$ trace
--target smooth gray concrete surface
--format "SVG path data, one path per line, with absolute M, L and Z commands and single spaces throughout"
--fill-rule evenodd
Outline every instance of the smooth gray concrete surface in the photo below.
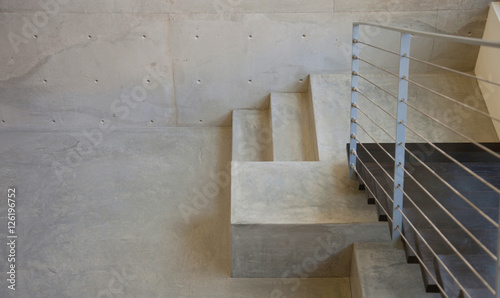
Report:
M 276 297 L 276 293 L 289 297 L 349 297 L 349 279 L 230 279 L 230 188 L 228 183 L 231 154 L 231 128 L 175 128 L 157 129 L 149 128 L 98 134 L 90 128 L 96 145 L 92 145 L 82 131 L 75 130 L 31 131 L 1 129 L 0 134 L 0 239 L 5 242 L 7 227 L 7 188 L 14 185 L 17 189 L 17 288 L 15 292 L 7 291 L 6 273 L 0 281 L 0 297 L 44 298 L 67 297 Z M 6 272 L 7 260 L 7 245 L 0 245 L 0 268 Z M 56 172 L 62 173 L 60 181 Z
M 353 298 L 364 298 L 373 297 L 396 298 L 404 297 L 415 298 L 436 298 L 442 296 L 439 294 L 434 294 L 426 293 L 419 266 L 418 264 L 408 264 L 405 257 L 404 250 L 394 248 L 392 243 L 387 242 L 383 243 L 355 243 L 352 255 L 352 265 L 350 278 L 352 295 Z
M 271 118 L 270 117 L 269 110 L 233 110 L 233 117 L 232 126 L 233 131 L 232 138 L 232 161 L 273 161 L 273 137 L 270 125 Z
M 232 109 L 267 109 L 267 97 L 270 92 L 303 92 L 307 90 L 306 78 L 309 73 L 347 73 L 350 69 L 351 25 L 353 21 L 368 21 L 431 31 L 477 37 L 482 36 L 489 1 L 481 0 L 398 1 L 300 0 L 282 2 L 227 0 L 149 1 L 142 3 L 135 1 L 95 1 L 30 0 L 26 1 L 0 1 L 0 63 L 0 98 L 0 126 L 47 127 L 81 127 L 98 125 L 101 120 L 111 119 L 122 127 L 177 126 L 230 126 Z M 473 69 L 477 49 L 416 38 L 411 55 L 461 69 Z M 363 40 L 397 49 L 397 34 L 382 35 L 376 30 L 363 30 Z M 363 52 L 363 56 L 393 70 L 398 61 L 393 56 L 375 52 Z M 130 98 L 141 87 L 147 86 L 147 97 Z M 414 69 L 419 72 L 433 71 L 426 66 L 414 64 Z
M 317 154 L 314 142 L 316 133 L 314 127 L 310 124 L 314 121 L 309 117 L 314 117 L 314 114 L 310 112 L 311 110 L 309 98 L 306 93 L 272 93 L 270 101 L 270 113 L 272 126 L 273 144 L 273 161 L 318 161 Z
M 102 3 L 96 0 L 90 0 L 85 5 L 77 0 L 66 0 L 67 5 L 61 7 L 61 12 L 77 12 L 94 13 L 98 12 L 109 13 L 132 13 L 136 12 L 149 13 L 187 13 L 191 12 L 202 13 L 233 12 L 261 12 L 265 13 L 284 12 L 354 12 L 377 11 L 430 11 L 438 9 L 449 10 L 463 10 L 486 7 L 491 0 L 427 0 L 418 2 L 414 1 L 409 1 L 400 6 L 398 2 L 393 1 L 373 0 L 366 2 L 359 0 L 352 1 L 346 0 L 316 0 L 312 1 L 300 0 L 295 0 L 287 4 L 279 2 L 267 2 L 225 1 L 208 1 L 188 0 L 180 2 L 174 1 L 164 1 L 156 0 L 148 1 L 148 5 L 138 3 L 134 1 L 109 1 Z M 16 11 L 36 12 L 38 8 L 38 2 L 31 0 L 18 2 L 1 1 L 2 10 L 9 12 Z
M 310 277 L 348 277 L 350 273 L 352 249 L 353 242 L 370 242 L 391 241 L 387 228 L 387 223 L 361 223 L 357 224 L 319 224 L 231 224 L 231 243 L 232 277 L 273 277 L 277 278 Z
M 0 45 L 0 61 L 3 66 L 0 71 L 0 115 L 2 126 L 15 127 L 92 127 L 100 124 L 101 120 L 112 121 L 121 127 L 132 127 L 173 126 L 177 125 L 170 47 L 166 39 L 169 31 L 168 22 L 160 15 L 138 15 L 128 16 L 117 14 L 58 14 L 48 18 L 46 25 L 39 28 L 32 24 L 36 30 L 26 40 L 21 32 L 28 22 L 32 22 L 34 13 L 2 13 L 0 19 L 0 37 L 3 42 Z M 9 34 L 17 34 L 24 42 L 20 42 L 17 53 L 9 41 Z
M 361 223 L 377 222 L 376 210 L 374 206 L 366 204 L 365 194 L 357 189 L 357 182 L 349 179 L 346 161 L 341 164 L 330 162 L 232 162 L 232 171 L 231 224 L 276 224 Z M 344 160 L 347 154 L 343 154 Z

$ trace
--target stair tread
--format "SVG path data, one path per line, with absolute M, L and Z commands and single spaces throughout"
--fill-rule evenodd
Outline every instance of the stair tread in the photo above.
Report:
M 367 205 L 363 195 L 358 191 L 356 182 L 350 179 L 344 167 L 339 168 L 335 162 L 232 162 L 231 201 L 231 215 L 232 223 L 336 223 L 361 223 L 366 222 L 377 223 L 376 211 L 373 206 Z
M 276 161 L 317 161 L 317 153 L 314 127 L 312 123 L 314 121 L 309 101 L 307 94 L 301 93 L 272 93 L 270 106 L 272 127 L 273 147 L 273 159 Z
M 440 229 L 440 230 L 455 248 L 463 254 L 471 255 L 474 254 L 486 254 L 486 252 L 473 241 L 470 237 L 466 235 L 464 231 L 460 229 Z M 421 235 L 434 251 L 438 255 L 444 254 L 451 255 L 455 253 L 450 246 L 448 246 L 434 229 L 424 228 L 417 229 Z M 471 229 L 470 232 L 476 237 L 489 249 L 494 253 L 496 250 L 496 243 L 497 231 L 494 229 Z M 434 255 L 418 236 L 415 233 L 415 241 L 418 255 L 421 259 L 427 268 L 432 270 L 434 267 Z M 436 285 L 435 281 L 431 279 L 427 272 L 422 268 L 422 273 L 424 276 L 424 283 L 428 286 Z M 432 276 L 437 277 L 434 271 Z
M 309 91 L 312 101 L 312 108 L 314 112 L 314 119 L 317 136 L 318 152 L 320 162 L 321 161 L 337 160 L 344 157 L 340 154 L 345 151 L 344 144 L 338 140 L 349 140 L 349 117 L 348 113 L 337 113 L 340 109 L 347 111 L 349 103 L 345 101 L 346 96 L 349 96 L 350 92 L 347 87 L 350 80 L 349 76 L 343 77 L 328 75 L 316 75 L 314 74 L 310 76 L 310 86 Z M 342 160 L 344 165 L 346 160 Z
M 269 110 L 233 110 L 233 131 L 232 160 L 237 161 L 272 161 L 272 134 L 270 126 Z
M 440 262 L 436 259 L 434 261 L 434 266 L 437 273 L 439 283 L 450 297 L 458 297 L 462 291 L 448 272 L 444 268 L 445 265 L 448 270 L 452 272 L 459 283 L 463 286 L 467 293 L 472 294 L 472 290 L 478 293 L 480 290 L 483 294 L 479 297 L 493 297 L 486 287 L 457 255 L 438 255 Z M 484 255 L 463 255 L 474 267 L 490 286 L 495 284 L 496 272 L 495 263 L 490 256 Z

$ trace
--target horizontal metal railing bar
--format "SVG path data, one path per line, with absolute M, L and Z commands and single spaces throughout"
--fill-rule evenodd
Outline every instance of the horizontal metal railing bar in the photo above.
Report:
M 420 110 L 416 107 L 406 101 L 404 103 L 411 108 L 417 112 L 429 118 L 435 122 L 446 128 L 456 134 L 462 137 L 480 148 L 494 156 L 500 159 L 500 154 L 490 149 L 469 137 L 459 132 L 435 118 Z
M 376 140 L 363 126 L 358 123 L 357 124 L 359 128 L 360 128 L 374 141 L 382 150 L 384 152 L 393 160 L 391 161 L 395 161 L 395 158 L 377 141 Z
M 485 46 L 497 48 L 500 48 L 500 42 L 490 41 L 476 38 L 457 36 L 445 34 L 427 32 L 423 31 L 404 28 L 400 28 L 372 23 L 366 22 L 354 22 L 353 24 L 354 26 L 359 25 L 376 27 L 388 30 L 420 36 L 435 39 L 445 40 L 450 42 L 454 42 L 467 44 L 481 46 Z
M 403 147 L 407 153 L 408 152 L 415 160 L 416 160 L 421 164 L 432 174 L 463 200 L 468 204 L 483 217 L 495 227 L 498 228 L 500 227 L 498 223 L 492 219 L 462 194 L 444 179 L 440 176 L 432 169 L 420 159 L 417 156 L 404 146 Z
M 400 228 L 398 227 L 395 228 L 399 231 L 402 238 L 406 243 L 408 248 L 409 248 L 418 260 L 421 265 L 429 275 L 433 281 L 434 281 L 441 292 L 445 297 L 449 298 L 449 296 L 447 295 L 442 287 L 432 273 L 424 263 L 422 259 L 418 256 L 418 254 L 414 248 L 410 245 L 408 240 L 404 235 Z
M 436 64 L 426 61 L 410 56 L 405 56 L 408 58 L 415 61 L 432 66 L 441 69 L 451 72 L 474 79 L 482 81 L 486 83 L 492 84 L 500 87 L 500 83 L 495 82 L 479 77 L 466 73 L 459 71 L 446 67 Z
M 397 56 L 400 56 L 400 53 L 396 52 L 383 48 L 373 45 L 372 44 L 360 41 L 358 41 L 358 43 L 369 46 L 370 47 L 383 51 L 389 53 L 393 54 Z
M 378 203 L 383 212 L 385 213 L 389 221 L 393 222 L 392 218 L 382 205 L 381 203 L 375 195 L 374 194 L 374 198 Z M 352 167 L 353 171 L 356 173 L 359 178 L 363 183 L 368 190 L 373 194 L 375 193 L 367 186 L 366 182 L 361 176 L 355 167 Z
M 444 241 L 456 254 L 464 263 L 488 289 L 495 295 L 495 291 L 489 284 L 481 275 L 470 263 L 471 262 L 467 261 L 454 245 L 445 237 L 439 229 L 432 224 L 434 229 L 435 229 Z M 405 218 L 410 225 L 411 222 L 401 209 L 400 207 L 396 207 L 396 209 L 400 210 L 401 213 Z M 398 187 L 409 200 L 413 203 L 413 202 L 405 192 L 399 187 Z M 417 229 L 413 226 L 414 231 L 417 232 Z M 426 215 L 423 213 L 425 218 L 428 219 Z M 433 221 L 427 220 L 431 223 Z M 414 206 L 416 206 L 415 203 Z
M 422 139 L 437 150 L 442 154 L 452 161 L 468 173 L 473 176 L 487 186 L 499 194 L 500 194 L 500 190 L 496 187 L 474 172 L 468 168 L 451 156 L 438 147 L 433 144 L 427 139 L 408 126 L 404 123 L 402 123 L 406 128 Z
M 394 179 L 385 169 L 370 152 L 366 148 L 362 142 L 356 137 L 355 138 L 359 145 L 361 145 L 363 148 L 367 153 L 375 162 L 382 170 L 389 179 L 393 182 L 394 182 Z M 358 160 L 362 163 L 361 159 L 358 158 Z M 367 169 L 367 170 L 369 169 L 365 166 Z M 354 155 L 357 156 L 357 154 Z M 380 184 L 379 185 L 382 187 Z M 374 176 L 373 178 L 375 178 Z
M 402 79 L 407 81 L 412 84 L 430 92 L 441 97 L 453 102 L 466 108 L 482 115 L 495 121 L 496 121 L 500 122 L 500 118 L 494 117 L 485 112 L 482 111 L 472 107 L 459 101 L 448 96 L 431 89 L 425 86 L 407 78 L 402 78 Z
M 373 82 L 367 78 L 360 74 L 356 74 L 360 77 L 363 78 L 363 79 L 371 84 L 376 87 L 388 94 L 392 97 L 396 99 L 398 99 L 398 97 L 389 91 L 385 89 Z
M 399 165 L 410 178 L 430 197 L 456 224 L 472 239 L 495 261 L 498 259 L 494 253 L 493 253 L 476 237 L 455 217 L 427 190 L 424 186 L 405 169 Z M 437 229 L 434 224 L 416 204 L 407 196 L 410 201 L 423 216 L 429 222 L 433 228 Z
M 358 106 L 356 108 L 364 115 L 370 120 L 379 128 L 387 134 L 391 139 L 395 141 L 396 139 L 388 132 L 383 128 L 374 120 L 369 116 Z M 356 121 L 358 120 L 353 120 Z
M 355 88 L 354 90 L 360 94 L 365 98 L 384 112 L 392 118 L 392 119 L 397 120 L 397 118 L 392 114 L 381 106 L 371 99 L 361 91 L 359 89 Z M 357 106 L 358 105 L 354 106 L 357 107 Z
M 471 298 L 470 294 L 466 291 L 459 281 L 456 279 L 455 275 L 451 273 L 450 269 L 445 265 L 425 239 L 418 230 L 401 210 L 399 207 L 399 209 L 402 215 L 406 220 L 410 226 L 415 232 L 417 235 L 427 247 L 431 252 L 435 258 L 443 267 L 452 278 L 456 284 L 460 287 L 469 298 Z M 400 227 L 396 227 L 397 230 Z M 420 264 L 423 264 L 422 260 Z M 438 281 L 436 284 L 439 285 Z
M 376 68 L 392 75 L 396 77 L 399 77 L 399 75 L 395 73 L 378 66 L 370 62 L 359 57 L 358 58 L 359 60 L 365 62 L 367 64 L 372 66 Z

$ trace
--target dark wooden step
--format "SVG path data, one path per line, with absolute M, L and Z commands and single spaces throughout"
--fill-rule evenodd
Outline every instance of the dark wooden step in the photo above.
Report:
M 412 178 L 405 174 L 405 191 L 408 196 L 403 199 L 403 209 L 406 215 L 438 255 L 449 258 L 454 252 L 431 226 L 410 201 L 409 197 L 442 232 L 461 253 L 469 255 L 474 266 L 481 266 L 481 258 L 490 256 L 464 232 Z M 439 152 L 427 144 L 407 144 L 406 147 L 417 155 L 431 169 L 495 222 L 498 222 L 500 195 Z M 489 221 L 485 219 L 464 200 L 436 177 L 426 168 L 406 153 L 406 168 L 429 193 L 464 226 L 493 252 L 496 253 L 497 239 L 497 230 Z M 392 199 L 394 186 L 392 181 L 386 177 L 385 171 L 393 177 L 394 163 L 376 144 L 363 144 L 378 163 L 362 148 L 358 148 L 358 154 L 365 166 L 357 163 L 358 171 L 366 182 L 365 188 L 370 187 L 371 192 L 367 192 L 368 201 L 373 201 L 376 197 L 380 203 L 378 207 L 380 220 L 386 215 L 381 211 L 381 207 L 392 213 L 392 203 L 387 197 L 386 192 Z M 460 162 L 466 167 L 496 187 L 500 187 L 500 160 L 473 144 L 465 143 L 438 143 L 437 146 Z M 436 274 L 434 263 L 434 256 L 406 221 L 403 221 L 403 232 L 408 241 L 405 245 L 405 250 L 409 263 L 418 260 L 408 247 L 411 246 L 416 250 L 424 265 L 431 270 L 431 275 L 422 269 L 425 284 L 428 291 L 437 291 L 438 287 L 432 279 L 432 275 L 444 281 L 447 277 L 440 271 Z M 466 290 L 475 297 L 488 297 L 484 290 L 473 285 Z M 500 152 L 500 143 L 484 143 L 483 145 L 496 152 Z M 380 144 L 394 156 L 395 144 Z M 460 290 L 447 285 L 454 297 L 461 295 Z M 459 271 L 461 266 L 453 264 Z
M 434 261 L 434 265 L 439 283 L 449 297 L 463 296 L 467 297 L 449 273 L 444 268 L 443 264 L 445 265 L 471 297 L 495 297 L 484 284 L 457 255 L 438 255 L 440 262 L 436 259 Z M 465 258 L 472 264 L 474 268 L 485 280 L 493 289 L 494 287 L 496 274 L 495 263 L 496 263 L 489 255 L 464 255 Z
M 486 255 L 486 252 L 476 243 L 461 229 L 439 229 L 456 249 L 463 254 L 468 255 Z M 437 255 L 452 255 L 455 253 L 450 246 L 446 244 L 438 233 L 433 229 L 418 229 L 419 232 Z M 472 230 L 469 231 L 478 238 L 478 240 L 494 253 L 496 252 L 496 243 L 497 231 L 493 229 Z M 434 267 L 434 255 L 430 250 L 416 234 L 414 238 L 418 254 L 427 268 L 432 270 Z M 429 275 L 427 271 L 422 267 L 421 269 L 426 289 L 435 291 L 438 290 L 435 282 Z M 435 272 L 433 272 L 433 276 L 437 278 Z
M 415 233 L 413 229 L 403 217 L 403 235 L 405 236 L 404 247 L 407 263 L 414 264 L 420 263 L 414 252 L 415 251 L 416 251 L 415 237 Z
M 414 176 L 424 176 L 420 178 L 421 182 L 435 197 L 451 213 L 466 227 L 470 229 L 493 228 L 494 226 L 480 215 L 468 204 L 445 185 L 438 181 L 429 178 L 428 170 L 422 167 L 416 167 L 414 171 Z M 365 162 L 363 174 L 366 180 L 370 185 L 370 189 L 375 190 L 375 194 L 370 194 L 370 196 L 377 197 L 386 210 L 392 210 L 392 203 L 386 199 L 386 192 L 392 196 L 392 182 L 387 177 L 380 166 L 390 173 L 393 167 L 392 163 L 383 163 L 379 165 L 375 163 Z M 437 222 L 438 226 L 442 225 L 443 228 L 453 228 L 458 227 L 431 198 L 421 190 L 420 186 L 416 185 L 411 179 L 407 179 L 405 186 L 405 190 L 414 203 L 428 215 L 433 222 Z M 475 191 L 466 190 L 462 186 L 462 192 L 470 201 L 476 205 L 494 221 L 498 221 L 498 206 L 499 198 L 498 194 L 491 190 Z M 411 212 L 407 209 L 412 207 L 415 211 L 414 205 L 405 197 L 403 205 L 405 212 L 415 226 L 428 226 L 428 222 L 421 216 L 419 212 Z M 439 163 L 436 164 L 429 164 L 429 166 L 443 172 L 448 166 L 455 172 L 456 166 Z M 413 243 L 412 230 L 406 222 L 403 227 L 410 236 L 408 238 L 408 244 L 415 248 Z M 407 260 L 414 263 L 417 259 L 408 247 L 404 250 L 407 252 Z M 385 220 L 386 216 L 378 206 L 379 219 Z M 373 180 L 372 175 L 375 177 L 384 177 L 384 179 L 378 179 L 378 184 Z M 367 173 L 368 169 L 373 175 Z
M 451 173 L 452 178 L 447 178 L 451 185 L 467 198 L 471 202 L 478 207 L 483 208 L 498 208 L 499 204 L 500 195 L 485 185 L 474 177 L 463 177 L 459 175 L 453 176 L 456 169 L 455 165 L 439 163 L 429 163 L 428 166 L 434 169 L 448 169 Z M 414 168 L 412 176 L 419 181 L 420 184 L 425 187 L 427 191 L 441 202 L 445 207 L 466 208 L 472 207 L 452 190 L 431 174 L 422 166 Z M 363 177 L 366 181 L 373 180 L 372 175 L 377 178 L 378 183 L 372 182 L 370 184 L 377 185 L 381 184 L 380 193 L 374 193 L 374 195 L 381 196 L 385 196 L 383 190 L 392 196 L 393 190 L 392 181 L 388 179 L 386 175 L 378 164 L 371 162 L 365 162 L 366 169 L 363 165 Z M 423 192 L 422 188 L 410 178 L 406 176 L 404 189 L 415 203 L 422 205 L 435 205 L 433 199 Z M 500 185 L 500 181 L 493 177 L 500 177 L 500 162 L 496 163 L 490 163 L 489 165 L 494 171 L 487 180 L 495 185 Z M 387 172 L 391 175 L 393 164 L 383 163 L 381 164 Z M 373 175 L 367 173 L 368 169 Z M 443 171 L 440 175 L 445 176 Z
M 482 217 L 478 218 L 476 210 L 470 209 L 452 209 L 448 211 L 457 219 L 469 230 L 490 228 L 497 230 L 493 226 Z M 460 228 L 443 210 L 436 208 L 420 208 L 432 222 L 437 226 L 441 228 Z M 404 245 L 407 261 L 409 263 L 418 263 L 418 260 L 413 252 L 416 248 L 414 237 L 414 230 L 404 218 L 403 223 L 403 232 L 407 242 Z M 412 224 L 418 229 L 423 228 L 432 228 L 428 222 L 416 208 L 406 207 L 408 208 L 404 208 L 405 215 L 412 220 Z M 498 217 L 498 209 L 491 208 L 485 210 L 486 214 L 496 218 Z M 414 249 L 412 250 L 407 246 L 410 246 Z
M 371 171 L 368 165 L 366 168 L 362 166 L 358 171 L 361 175 L 366 184 L 365 186 L 367 197 L 368 204 L 372 203 L 377 205 L 377 209 L 378 217 L 379 221 L 388 221 L 387 216 L 382 208 L 384 208 L 390 214 L 387 203 L 387 196 L 383 192 L 377 182 L 373 179 L 377 174 L 370 175 L 369 170 Z

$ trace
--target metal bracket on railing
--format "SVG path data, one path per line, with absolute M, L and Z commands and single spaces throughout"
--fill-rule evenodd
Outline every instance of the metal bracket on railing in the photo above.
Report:
M 394 183 L 394 196 L 392 234 L 393 243 L 397 243 L 401 240 L 400 230 L 402 230 L 402 222 L 403 220 L 401 212 L 403 204 L 405 153 L 405 149 L 406 129 L 405 125 L 407 117 L 407 106 L 405 103 L 408 97 L 408 83 L 407 79 L 409 74 L 409 60 L 408 56 L 410 52 L 411 35 L 406 33 L 402 33 L 400 43 L 400 55 L 399 76 L 398 97 L 397 112 L 395 152 Z
M 352 88 L 351 95 L 351 110 L 350 117 L 351 121 L 350 126 L 350 133 L 351 137 L 350 142 L 350 149 L 351 151 L 349 156 L 350 174 L 351 179 L 355 179 L 355 173 L 357 158 L 356 154 L 357 150 L 357 142 L 355 137 L 357 134 L 357 115 L 358 91 L 359 79 L 358 75 L 359 71 L 359 25 L 354 25 L 353 28 L 352 60 L 352 79 L 351 84 Z

